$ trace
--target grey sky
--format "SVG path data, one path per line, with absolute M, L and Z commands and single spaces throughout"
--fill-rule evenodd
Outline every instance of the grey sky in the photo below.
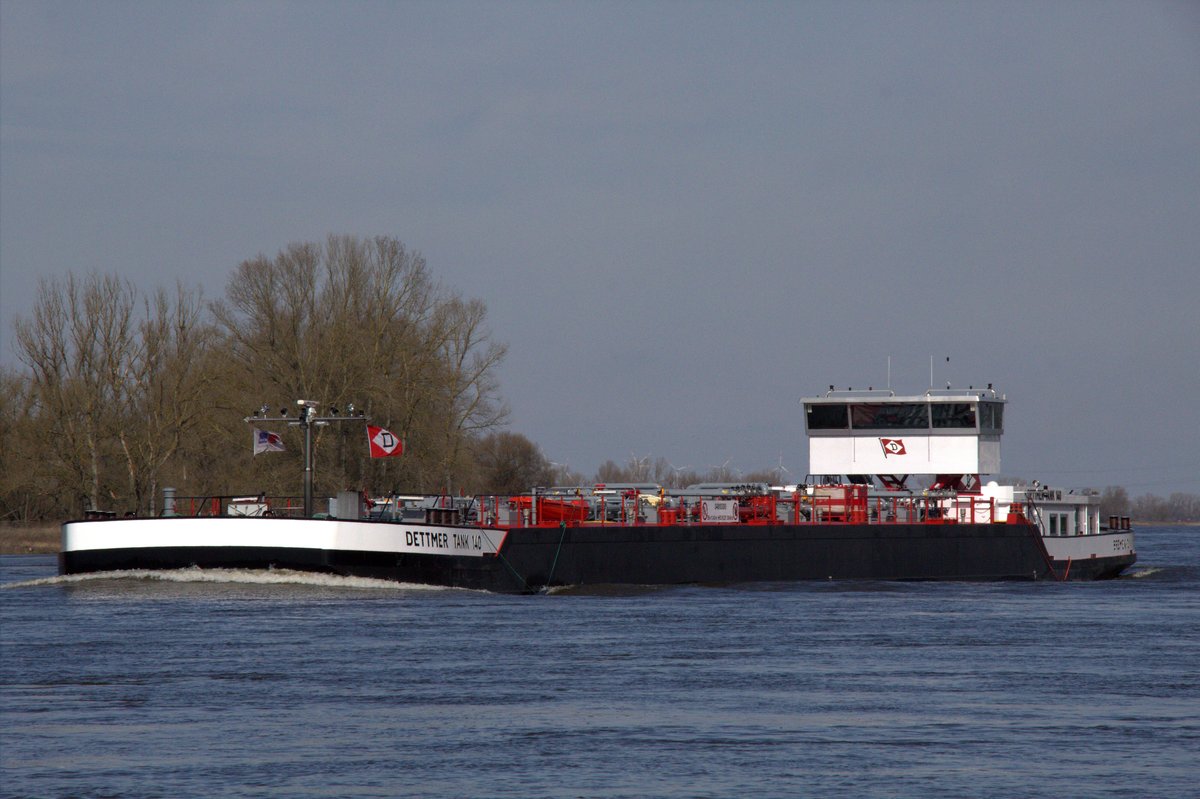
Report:
M 189 3 L 56 3 L 3 1 L 0 13 L 0 359 L 12 365 L 11 321 L 29 308 L 40 276 L 97 271 L 125 274 L 147 287 L 172 286 L 177 276 L 217 298 L 240 260 L 333 233 L 395 236 L 424 254 L 443 283 L 487 302 L 492 332 L 511 347 L 501 375 L 514 429 L 536 440 L 550 459 L 589 474 L 604 460 L 657 455 L 701 471 L 723 463 L 746 471 L 783 465 L 801 477 L 808 465 L 797 398 L 827 387 L 885 385 L 890 354 L 893 389 L 912 394 L 927 388 L 931 355 L 939 385 L 994 384 L 1009 396 L 1003 472 L 1072 485 L 1126 484 L 1131 493 L 1200 492 L 1200 257 L 1200 6 L 1192 3 Z

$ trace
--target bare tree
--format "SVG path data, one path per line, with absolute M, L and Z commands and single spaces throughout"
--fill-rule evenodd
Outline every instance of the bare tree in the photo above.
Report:
M 479 300 L 463 301 L 455 296 L 443 304 L 438 315 L 442 334 L 440 358 L 444 369 L 442 407 L 450 412 L 441 414 L 441 468 L 447 475 L 457 470 L 465 453 L 464 446 L 474 435 L 497 428 L 507 417 L 507 410 L 498 400 L 498 386 L 493 376 L 507 349 L 491 341 L 483 323 L 486 313 L 485 306 Z
M 32 382 L 27 376 L 6 368 L 0 368 L 0 520 L 22 522 L 50 513 L 60 513 L 62 508 L 50 505 L 58 493 L 58 487 L 52 480 L 44 467 L 45 460 L 34 438 L 37 422 Z
M 330 237 L 325 244 L 292 244 L 271 260 L 263 256 L 241 263 L 227 289 L 225 301 L 212 304 L 213 315 L 225 334 L 244 404 L 307 398 L 343 407 L 351 401 L 368 410 L 374 420 L 407 440 L 405 457 L 372 464 L 366 457 L 360 431 L 326 430 L 319 433 L 318 450 L 333 448 L 332 457 L 323 457 L 316 479 L 327 487 L 401 486 L 418 490 L 440 488 L 470 470 L 465 445 L 472 435 L 495 429 L 507 415 L 499 397 L 494 374 L 505 348 L 492 342 L 484 325 L 486 311 L 481 301 L 466 301 L 440 288 L 430 276 L 424 259 L 393 238 Z
M 477 493 L 500 494 L 521 494 L 536 486 L 549 485 L 553 479 L 553 472 L 550 464 L 535 444 L 523 435 L 510 432 L 500 432 L 489 434 L 476 441 L 473 448 L 475 459 L 480 471 L 479 484 L 474 488 Z
M 130 510 L 145 510 L 165 461 L 179 451 L 204 399 L 203 362 L 211 333 L 200 319 L 200 295 L 179 288 L 174 300 L 161 290 L 144 300 L 130 281 L 114 276 L 92 275 L 83 279 L 43 280 L 31 318 L 18 318 L 15 327 L 20 358 L 30 371 L 32 436 L 43 455 L 47 476 L 79 499 L 76 510 L 120 503 Z
M 626 483 L 633 482 L 633 476 L 630 470 L 626 467 L 621 466 L 611 459 L 608 459 L 598 467 L 595 477 L 595 482 L 600 483 Z
M 178 283 L 174 297 L 159 289 L 145 301 L 136 356 L 130 364 L 125 409 L 117 434 L 125 459 L 129 492 L 137 508 L 154 510 L 160 473 L 167 461 L 180 452 L 208 409 L 208 389 L 218 377 L 208 361 L 214 331 L 202 318 L 202 302 L 199 290 L 188 290 Z
M 1130 515 L 1130 500 L 1126 488 L 1119 486 L 1107 486 L 1101 494 L 1100 505 L 1100 515 L 1105 518 L 1112 515 L 1126 516 Z
M 38 429 L 44 453 L 86 505 L 96 508 L 101 506 L 104 461 L 112 455 L 110 440 L 121 407 L 127 402 L 127 375 L 136 350 L 133 313 L 136 291 L 131 283 L 116 277 L 92 275 L 80 282 L 72 275 L 63 280 L 42 280 L 31 318 L 17 318 L 15 326 L 19 358 L 31 369 L 36 406 L 44 423 Z

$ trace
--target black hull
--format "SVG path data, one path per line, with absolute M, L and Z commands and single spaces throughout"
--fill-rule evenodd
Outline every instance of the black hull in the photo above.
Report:
M 1133 562 L 1133 556 L 1076 562 L 1066 574 L 1066 564 L 1052 564 L 1034 528 L 1028 524 L 802 525 L 581 526 L 511 529 L 498 555 L 481 557 L 272 547 L 147 547 L 66 551 L 60 555 L 60 571 L 65 574 L 128 569 L 217 568 L 282 568 L 510 593 L 532 593 L 552 586 L 711 584 L 813 580 L 985 580 L 1038 579 L 1093 579 L 1114 576 Z

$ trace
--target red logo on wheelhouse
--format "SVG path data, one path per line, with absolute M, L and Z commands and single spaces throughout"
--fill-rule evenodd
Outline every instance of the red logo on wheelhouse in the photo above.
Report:
M 905 446 L 902 439 L 879 438 L 885 458 L 894 455 L 898 456 L 906 454 Z

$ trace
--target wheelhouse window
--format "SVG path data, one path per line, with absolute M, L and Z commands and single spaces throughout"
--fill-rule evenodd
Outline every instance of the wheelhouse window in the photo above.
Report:
M 932 412 L 932 427 L 938 428 L 976 429 L 976 409 L 974 403 L 934 403 L 931 408 Z
M 984 402 L 980 404 L 980 426 L 982 430 L 989 431 L 1002 431 L 1003 427 L 1003 404 L 998 402 Z
M 851 405 L 851 415 L 853 427 L 857 429 L 927 429 L 929 425 L 928 405 L 922 403 L 864 403 Z
M 808 428 L 811 430 L 848 429 L 848 407 L 844 404 L 813 404 L 806 407 Z

